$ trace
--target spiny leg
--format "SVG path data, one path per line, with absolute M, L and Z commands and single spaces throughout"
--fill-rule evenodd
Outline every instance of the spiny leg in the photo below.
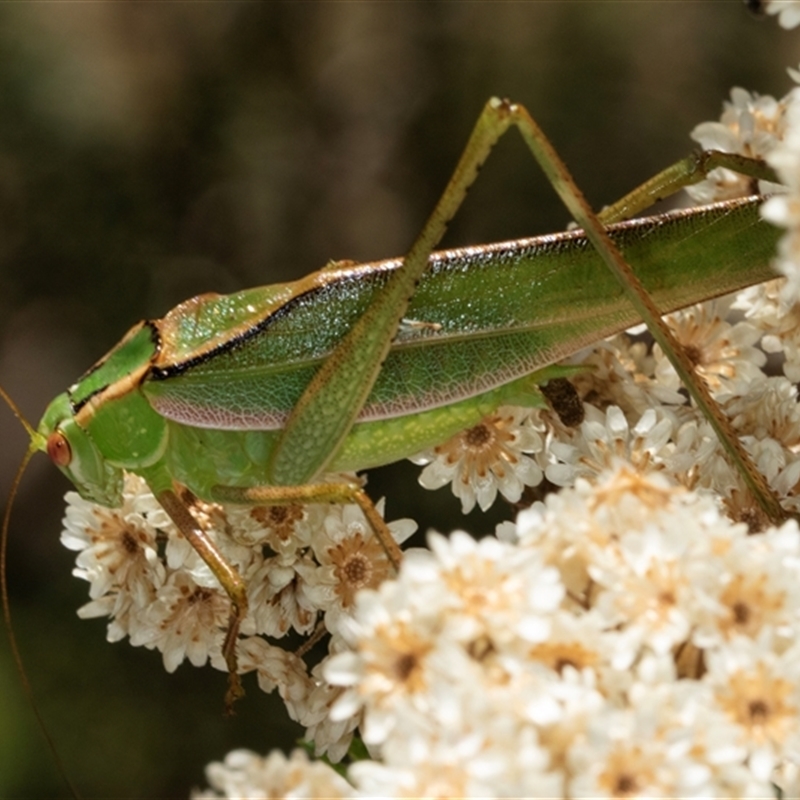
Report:
M 294 486 L 265 486 L 248 488 L 219 486 L 214 488 L 212 494 L 215 501 L 222 503 L 280 505 L 322 503 L 357 504 L 365 516 L 394 569 L 398 571 L 402 558 L 402 551 L 394 540 L 388 526 L 365 491 L 356 484 L 344 482 L 327 482 Z
M 245 694 L 238 673 L 236 649 L 241 625 L 248 612 L 247 585 L 233 565 L 228 562 L 215 543 L 200 526 L 182 499 L 173 490 L 164 490 L 155 493 L 157 499 L 172 521 L 213 573 L 231 601 L 231 611 L 222 650 L 229 674 L 229 687 L 226 696 L 226 708 L 230 713 L 234 703 Z M 385 522 L 364 490 L 359 485 L 343 482 L 331 482 L 291 487 L 275 487 L 269 486 L 250 488 L 216 487 L 213 493 L 214 500 L 223 503 L 281 505 L 330 502 L 339 504 L 355 503 L 360 507 L 395 571 L 399 569 L 402 553 Z
M 775 171 L 762 160 L 714 150 L 696 152 L 668 167 L 611 205 L 601 210 L 596 216 L 601 223 L 609 224 L 631 218 L 658 202 L 689 186 L 696 184 L 708 176 L 713 169 L 724 168 L 748 176 L 756 180 L 762 180 L 774 183 L 780 183 Z
M 717 406 L 704 382 L 695 377 L 693 364 L 664 321 L 652 300 L 577 187 L 569 172 L 542 131 L 524 107 L 494 97 L 484 108 L 476 128 L 486 132 L 488 149 L 512 126 L 516 126 L 533 155 L 566 206 L 617 279 L 631 303 L 670 360 L 682 382 L 713 428 L 723 447 L 758 503 L 770 519 L 777 522 L 787 517 L 768 483 L 753 463 L 729 421 Z
M 171 489 L 156 493 L 156 498 L 178 529 L 208 566 L 231 600 L 231 612 L 222 651 L 229 673 L 229 687 L 226 696 L 226 709 L 230 712 L 235 701 L 245 694 L 239 677 L 236 651 L 236 646 L 241 625 L 248 612 L 248 602 L 245 583 L 234 566 L 229 563 L 212 540 L 201 528 L 183 501 Z
M 398 571 L 402 558 L 402 552 L 393 537 L 391 531 L 364 490 L 358 484 L 343 482 L 329 482 L 287 487 L 264 486 L 247 488 L 219 486 L 213 488 L 212 495 L 215 502 L 249 505 L 299 505 L 315 503 L 335 503 L 339 504 L 356 503 L 363 513 L 385 553 L 394 571 Z M 301 659 L 327 632 L 321 620 L 311 637 L 294 654 Z

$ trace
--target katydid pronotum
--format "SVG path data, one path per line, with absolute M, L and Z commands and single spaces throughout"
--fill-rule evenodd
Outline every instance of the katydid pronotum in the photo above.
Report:
M 484 109 L 442 198 L 404 260 L 354 266 L 334 264 L 295 283 L 246 290 L 230 296 L 204 295 L 184 302 L 160 320 L 139 323 L 114 349 L 48 407 L 37 431 L 26 424 L 31 441 L 27 457 L 43 449 L 85 498 L 110 506 L 119 503 L 124 470 L 140 474 L 177 527 L 204 559 L 231 599 L 232 609 L 223 650 L 230 674 L 229 703 L 240 694 L 235 643 L 248 605 L 243 579 L 221 556 L 181 499 L 180 486 L 202 500 L 231 503 L 357 502 L 396 566 L 401 556 L 362 486 L 341 479 L 313 482 L 326 473 L 360 470 L 410 456 L 472 425 L 503 403 L 544 405 L 537 385 L 574 371 L 553 364 L 583 346 L 644 319 L 716 429 L 760 505 L 773 520 L 782 517 L 780 506 L 659 319 L 660 314 L 767 279 L 778 232 L 758 217 L 758 197 L 611 225 L 720 163 L 769 178 L 764 166 L 714 153 L 679 163 L 596 218 L 534 121 L 521 106 L 493 99 Z M 585 231 L 441 253 L 432 253 L 498 137 L 515 125 L 575 219 Z M 719 272 L 701 275 L 695 269 L 697 255 L 711 247 L 717 255 Z M 636 268 L 646 288 L 639 286 L 619 249 Z M 424 324 L 402 325 L 407 317 Z

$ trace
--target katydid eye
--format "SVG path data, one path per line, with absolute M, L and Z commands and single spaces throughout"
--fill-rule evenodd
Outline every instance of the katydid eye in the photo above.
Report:
M 67 439 L 61 432 L 55 431 L 49 435 L 47 442 L 47 453 L 53 463 L 59 467 L 67 467 L 70 463 L 72 459 L 72 455 L 71 448 Z

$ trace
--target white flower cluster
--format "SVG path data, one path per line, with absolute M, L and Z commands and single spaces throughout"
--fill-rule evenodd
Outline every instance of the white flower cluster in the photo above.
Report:
M 397 578 L 358 596 L 353 621 L 342 630 L 352 649 L 331 659 L 324 673 L 330 682 L 348 688 L 332 709 L 334 719 L 362 714 L 361 735 L 379 758 L 354 764 L 348 774 L 362 796 L 582 797 L 587 796 L 768 796 L 775 771 L 800 752 L 800 591 L 800 533 L 794 521 L 755 537 L 722 516 L 713 500 L 673 485 L 662 475 L 641 475 L 622 461 L 592 484 L 583 480 L 519 516 L 515 543 L 491 538 L 476 541 L 464 533 L 430 537 L 430 551 L 409 553 Z
M 541 452 L 544 446 L 544 424 L 526 408 L 503 407 L 474 426 L 433 449 L 422 453 L 411 459 L 415 463 L 426 466 L 419 478 L 421 486 L 432 490 L 451 484 L 453 493 L 461 500 L 463 513 L 469 513 L 477 503 L 484 512 L 495 502 L 498 492 L 512 504 L 519 501 L 526 486 L 537 486 L 542 480 L 544 473 L 532 454 Z
M 239 750 L 208 769 L 209 782 L 219 794 L 205 793 L 194 797 L 315 797 L 313 787 L 331 797 L 453 797 L 774 796 L 774 783 L 793 796 L 800 788 L 794 766 L 800 751 L 800 532 L 794 520 L 755 536 L 722 515 L 713 499 L 674 485 L 663 475 L 639 473 L 622 459 L 592 482 L 582 480 L 521 514 L 512 530 L 478 541 L 459 531 L 448 539 L 431 533 L 429 551 L 409 551 L 397 577 L 358 594 L 352 616 L 339 627 L 347 647 L 325 663 L 324 678 L 343 690 L 330 711 L 333 721 L 360 720 L 360 731 L 373 757 L 351 764 L 346 785 L 331 768 L 273 754 L 267 760 Z
M 224 508 L 186 497 L 195 518 L 247 583 L 249 609 L 237 647 L 239 672 L 257 672 L 259 688 L 268 693 L 278 689 L 293 719 L 306 726 L 319 754 L 327 752 L 336 761 L 346 753 L 358 720 L 338 724 L 329 720 L 328 709 L 339 693 L 318 679 L 319 664 L 311 674 L 297 654 L 276 644 L 290 632 L 308 635 L 337 632 L 340 617 L 352 609 L 357 590 L 379 586 L 394 570 L 358 507 L 322 505 Z M 90 602 L 77 611 L 82 618 L 110 616 L 107 637 L 111 643 L 128 637 L 131 644 L 161 651 L 166 671 L 173 672 L 186 658 L 196 667 L 210 662 L 216 669 L 228 670 L 221 651 L 230 613 L 230 600 L 208 567 L 178 531 L 140 478 L 127 474 L 122 507 L 110 510 L 82 499 L 76 492 L 68 492 L 62 544 L 78 553 L 74 575 L 90 582 Z M 416 530 L 416 523 L 407 519 L 387 524 L 397 543 L 401 543 Z M 342 645 L 336 636 L 328 643 L 332 654 Z
M 782 291 L 782 300 L 789 307 L 800 297 L 800 87 L 795 87 L 780 100 L 734 88 L 731 92 L 731 101 L 725 103 L 721 121 L 702 123 L 693 130 L 692 137 L 703 147 L 765 160 L 777 173 L 783 184 L 760 183 L 726 169 L 717 169 L 711 172 L 707 179 L 686 190 L 697 202 L 710 202 L 754 193 L 777 194 L 762 206 L 762 215 L 769 221 L 788 230 L 780 244 L 776 269 L 788 279 Z M 771 2 L 766 9 L 772 13 L 780 13 L 782 24 L 789 28 L 800 23 L 800 2 L 783 3 Z M 789 74 L 796 82 L 800 82 L 800 72 L 790 69 Z

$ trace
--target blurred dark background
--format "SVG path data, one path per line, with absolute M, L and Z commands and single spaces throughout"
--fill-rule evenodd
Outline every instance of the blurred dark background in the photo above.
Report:
M 141 317 L 159 316 L 178 302 L 202 291 L 226 291 L 300 276 L 334 259 L 370 260 L 403 254 L 435 202 L 484 101 L 495 93 L 525 103 L 548 133 L 596 207 L 613 199 L 691 149 L 688 133 L 697 122 L 716 118 L 732 85 L 781 96 L 791 87 L 785 68 L 798 65 L 798 34 L 750 16 L 740 1 L 541 2 L 133 3 L 4 4 L 0 6 L 0 381 L 35 423 L 46 405 Z M 40 456 L 28 470 L 13 514 L 8 568 L 15 625 L 35 695 L 69 772 L 85 797 L 186 797 L 191 785 L 204 785 L 203 765 L 237 746 L 290 748 L 300 731 L 252 685 L 234 720 L 222 718 L 223 674 L 185 666 L 167 676 L 157 653 L 105 642 L 105 621 L 79 621 L 74 611 L 87 600 L 87 584 L 70 577 L 74 556 L 58 544 L 66 481 Z M 561 229 L 567 216 L 514 134 L 501 144 L 448 234 L 447 245 L 475 243 Z M 65 795 L 3 644 L 0 648 L 0 798 Z M 492 529 L 497 518 L 478 515 L 465 523 L 450 492 L 424 493 L 416 487 L 416 466 L 373 474 L 369 487 L 376 498 L 393 486 L 388 517 L 414 515 L 423 527 Z M 26 440 L 10 412 L 0 409 L 0 497 L 5 497 Z

